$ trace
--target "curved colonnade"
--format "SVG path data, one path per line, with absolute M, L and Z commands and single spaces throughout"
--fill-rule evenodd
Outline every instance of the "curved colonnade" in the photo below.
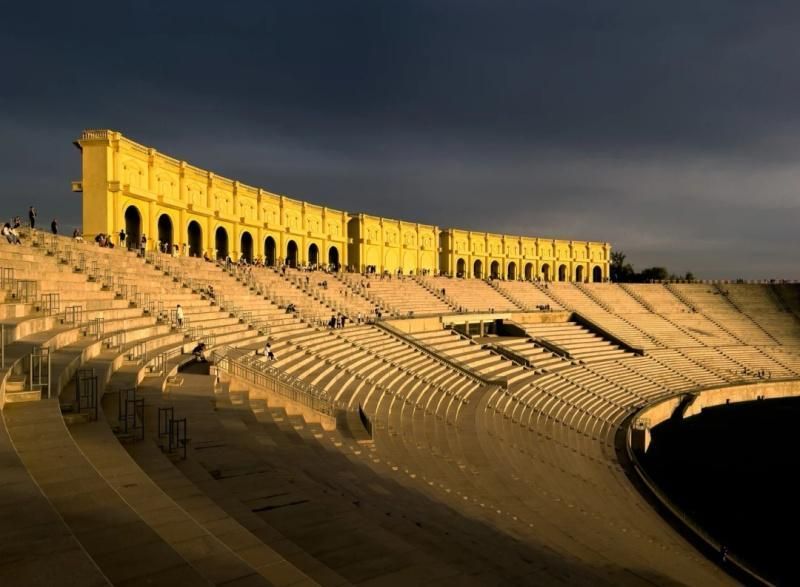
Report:
M 82 153 L 82 180 L 73 182 L 73 191 L 82 192 L 84 235 L 93 239 L 97 234 L 117 235 L 124 229 L 126 246 L 139 249 L 143 234 L 147 239 L 144 250 L 175 249 L 178 255 L 225 259 L 262 259 L 267 265 L 351 267 L 354 271 L 412 275 L 441 274 L 463 277 L 560 281 L 601 281 L 609 279 L 610 245 L 606 243 L 518 236 L 454 229 L 363 214 L 353 214 L 275 194 L 214 174 L 135 142 L 112 130 L 85 130 L 76 144 Z

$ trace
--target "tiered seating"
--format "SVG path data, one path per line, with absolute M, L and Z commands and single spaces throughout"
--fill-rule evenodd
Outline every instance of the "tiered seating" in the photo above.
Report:
M 490 379 L 506 379 L 510 385 L 522 383 L 534 377 L 532 372 L 500 355 L 485 350 L 478 344 L 452 330 L 439 330 L 437 331 L 416 333 L 413 335 L 415 339 L 434 349 L 453 360 L 464 365 Z
M 270 270 L 253 270 L 251 279 L 194 259 L 154 258 L 150 264 L 129 253 L 76 245 L 67 255 L 63 240 L 50 257 L 41 248 L 0 246 L 0 266 L 15 270 L 0 274 L 0 320 L 8 327 L 3 391 L 7 402 L 0 415 L 0 457 L 5 465 L 0 491 L 2 583 L 151 584 L 489 584 L 615 584 L 631 580 L 625 569 L 647 569 L 649 580 L 687 584 L 722 584 L 722 572 L 701 558 L 633 491 L 616 458 L 616 429 L 636 407 L 677 392 L 734 382 L 799 377 L 800 359 L 794 327 L 781 325 L 768 294 L 754 287 L 731 293 L 724 312 L 708 299 L 709 314 L 683 311 L 676 295 L 663 316 L 652 312 L 658 299 L 669 299 L 663 287 L 554 286 L 533 291 L 581 312 L 619 337 L 650 340 L 647 356 L 633 356 L 575 323 L 525 325 L 531 338 L 488 337 L 483 342 L 504 347 L 531 362 L 527 369 L 447 329 L 400 336 L 383 324 L 322 331 L 309 325 L 316 316 L 361 308 L 362 298 L 324 299 Z M 187 357 L 181 352 L 203 337 L 214 346 L 237 345 L 243 354 L 260 348 L 268 335 L 278 358 L 264 371 L 293 377 L 330 395 L 342 409 L 361 407 L 372 420 L 373 444 L 359 444 L 344 431 L 327 431 L 264 401 L 214 385 L 211 378 L 184 370 L 179 378 L 169 376 Z M 376 288 L 410 306 L 451 313 L 452 308 L 412 279 L 370 280 L 370 296 Z M 186 460 L 174 461 L 162 453 L 161 418 L 156 409 L 170 406 L 191 420 Z M 43 344 L 51 350 L 51 400 L 34 401 L 26 358 Z M 98 420 L 75 410 L 74 375 L 81 368 L 98 377 Z M 136 386 L 136 397 L 144 400 L 144 443 L 122 430 L 122 398 Z M 703 338 L 673 317 L 707 321 L 717 329 Z M 759 344 L 737 342 L 753 327 L 763 334 Z M 307 322 L 277 306 L 275 301 L 295 304 Z M 180 328 L 171 312 L 181 303 L 187 322 Z M 538 339 L 570 354 L 570 361 L 536 343 Z M 11 283 L 31 281 L 31 295 Z
M 796 344 L 800 339 L 800 320 L 794 318 L 792 314 L 782 309 L 771 288 L 756 284 L 726 284 L 720 287 L 724 292 L 730 302 L 740 311 L 744 313 L 777 341 L 782 344 Z
M 428 286 L 439 292 L 444 290 L 444 294 L 452 305 L 465 311 L 478 312 L 496 311 L 501 312 L 513 312 L 522 310 L 513 301 L 499 292 L 486 282 L 476 279 L 467 279 L 440 277 L 424 277 L 423 279 Z
M 397 316 L 439 314 L 452 312 L 454 310 L 444 301 L 418 283 L 411 277 L 401 277 L 349 274 L 343 274 L 343 279 L 353 290 L 385 310 L 393 313 Z
M 502 337 L 491 338 L 491 343 L 504 348 L 527 360 L 533 368 L 539 371 L 546 372 L 553 371 L 570 366 L 572 362 L 535 343 L 532 339 L 528 338 Z
M 315 298 L 325 303 L 328 307 L 341 313 L 355 321 L 360 314 L 362 318 L 371 317 L 375 314 L 376 304 L 353 291 L 348 284 L 342 281 L 337 275 L 320 271 L 300 271 L 293 269 L 286 269 L 286 278 L 292 282 L 300 289 L 309 293 Z
M 612 313 L 578 287 L 571 283 L 549 283 L 543 291 L 564 307 L 580 313 L 634 347 L 643 348 L 656 348 L 660 346 L 655 340 L 634 326 L 624 318 Z
M 525 310 L 534 311 L 543 306 L 549 306 L 551 310 L 562 310 L 561 306 L 532 283 L 525 281 L 497 280 L 492 283 L 510 299 Z
M 674 292 L 700 312 L 706 315 L 710 320 L 735 337 L 739 343 L 761 345 L 771 345 L 776 343 L 775 339 L 747 316 L 738 311 L 716 287 L 703 284 L 671 284 L 667 286 Z
M 565 350 L 571 358 L 587 363 L 625 357 L 628 353 L 612 343 L 603 339 L 577 323 L 570 321 L 562 323 L 547 323 L 522 325 L 530 336 L 535 340 L 541 339 Z
M 352 408 L 358 407 L 352 401 L 363 387 L 377 393 L 382 389 L 392 393 L 409 393 L 447 396 L 457 400 L 452 407 L 457 410 L 461 401 L 467 401 L 478 386 L 477 382 L 416 348 L 373 326 L 361 326 L 341 330 L 312 332 L 273 344 L 277 360 L 271 366 L 297 377 L 332 396 L 337 402 L 346 403 Z

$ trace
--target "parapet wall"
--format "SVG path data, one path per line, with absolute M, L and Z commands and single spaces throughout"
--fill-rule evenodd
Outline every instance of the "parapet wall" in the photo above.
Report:
M 218 258 L 262 258 L 269 264 L 350 266 L 358 271 L 401 272 L 406 274 L 439 273 L 462 277 L 566 281 L 602 281 L 609 278 L 610 245 L 605 243 L 516 236 L 440 228 L 436 226 L 361 214 L 354 214 L 290 198 L 223 177 L 134 142 L 113 130 L 85 130 L 76 144 L 82 150 L 82 180 L 73 183 L 73 190 L 83 192 L 83 232 L 90 239 L 101 233 L 113 236 L 116 245 L 121 228 L 126 232 L 128 246 L 139 246 L 142 234 L 147 237 L 146 249 L 152 250 L 165 242 L 171 249 L 177 244 L 177 254 Z

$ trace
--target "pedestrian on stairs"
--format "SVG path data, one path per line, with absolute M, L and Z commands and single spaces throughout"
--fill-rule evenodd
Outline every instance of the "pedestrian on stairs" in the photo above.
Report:
M 176 320 L 179 328 L 183 328 L 184 318 L 184 312 L 180 304 L 178 304 L 176 310 Z
M 29 209 L 29 213 L 28 211 L 30 226 L 32 230 L 35 229 L 35 221 L 37 216 L 37 212 L 35 208 L 36 207 L 30 206 Z

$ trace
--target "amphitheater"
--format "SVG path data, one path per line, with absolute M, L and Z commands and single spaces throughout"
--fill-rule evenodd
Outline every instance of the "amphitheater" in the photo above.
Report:
M 21 245 L 0 244 L 3 344 L 0 425 L 1 585 L 496 585 L 720 585 L 759 580 L 732 554 L 724 561 L 713 555 L 721 546 L 672 506 L 638 466 L 637 455 L 647 448 L 650 427 L 668 417 L 687 417 L 706 405 L 796 394 L 800 377 L 800 294 L 794 284 L 736 283 L 615 284 L 608 281 L 609 244 L 480 233 L 347 213 L 285 198 L 214 175 L 106 131 L 85 131 L 79 140 L 84 176 L 72 188 L 82 193 L 85 242 L 23 228 Z M 99 247 L 94 237 L 123 229 L 129 246 Z M 209 364 L 196 361 L 191 352 L 200 340 L 208 347 Z M 224 262 L 229 257 L 263 261 L 265 266 Z M 331 315 L 348 317 L 341 328 L 328 328 Z M 267 341 L 277 358 L 270 360 L 261 352 Z

